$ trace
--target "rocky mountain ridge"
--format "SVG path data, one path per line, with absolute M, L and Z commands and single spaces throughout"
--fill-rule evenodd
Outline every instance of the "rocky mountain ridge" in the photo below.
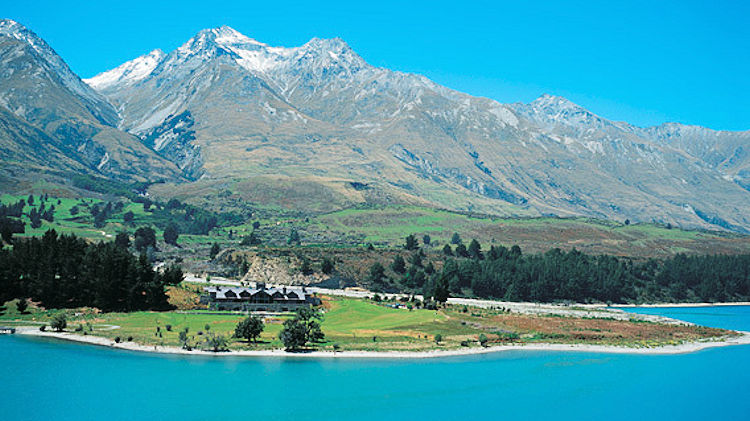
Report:
M 269 46 L 226 27 L 203 30 L 169 54 L 156 50 L 85 81 L 107 99 L 118 114 L 117 127 L 139 138 L 144 146 L 175 164 L 184 174 L 199 180 L 171 190 L 193 191 L 219 201 L 217 186 L 243 197 L 273 198 L 282 207 L 284 193 L 247 192 L 247 186 L 273 191 L 292 179 L 310 187 L 309 201 L 355 205 L 362 202 L 389 203 L 417 203 L 457 210 L 504 215 L 575 215 L 620 220 L 664 222 L 679 226 L 750 231 L 750 157 L 746 153 L 750 132 L 724 132 L 672 123 L 646 129 L 605 119 L 561 97 L 544 95 L 529 104 L 504 104 L 450 90 L 421 76 L 371 66 L 341 39 L 314 39 L 299 47 L 287 48 Z
M 68 179 L 74 174 L 84 173 L 127 180 L 179 179 L 181 173 L 174 165 L 145 146 L 134 136 L 115 127 L 120 122 L 117 112 L 107 99 L 81 80 L 43 39 L 16 22 L 9 20 L 0 20 L 0 142 L 2 153 L 4 179 L 17 180 L 46 173 L 63 180 Z

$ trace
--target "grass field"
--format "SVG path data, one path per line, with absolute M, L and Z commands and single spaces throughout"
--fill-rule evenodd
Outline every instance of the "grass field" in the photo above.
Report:
M 630 224 L 582 218 L 503 218 L 484 215 L 471 215 L 416 206 L 384 206 L 380 207 L 354 208 L 304 217 L 283 215 L 255 217 L 240 225 L 215 228 L 209 235 L 182 235 L 178 241 L 185 248 L 177 251 L 189 259 L 196 249 L 217 242 L 226 247 L 237 247 L 242 237 L 254 231 L 253 222 L 261 225 L 255 232 L 265 245 L 284 246 L 291 229 L 299 231 L 304 246 L 347 247 L 359 247 L 371 243 L 380 248 L 400 247 L 407 235 L 414 234 L 419 239 L 428 234 L 432 240 L 431 248 L 436 249 L 449 242 L 454 232 L 458 232 L 466 243 L 475 238 L 487 249 L 492 245 L 520 245 L 524 252 L 539 253 L 554 248 L 566 250 L 574 248 L 586 253 L 641 257 L 668 257 L 680 252 L 692 254 L 733 254 L 750 252 L 750 236 L 716 232 L 685 230 L 654 224 Z M 143 205 L 122 199 L 123 209 L 113 212 L 102 228 L 95 228 L 88 207 L 104 201 L 99 199 L 76 199 L 50 196 L 46 207 L 52 204 L 56 207 L 54 222 L 43 221 L 41 228 L 31 229 L 27 215 L 21 218 L 27 223 L 26 232 L 18 236 L 37 236 L 52 228 L 58 231 L 96 240 L 108 240 L 121 230 L 133 232 L 138 226 L 149 225 L 156 228 L 157 236 L 161 240 L 161 230 L 154 226 L 153 215 L 143 209 Z M 27 196 L 0 195 L 1 203 L 13 203 Z M 134 214 L 134 221 L 126 225 L 122 216 L 129 211 Z M 74 205 L 80 210 L 76 216 L 69 212 Z M 31 208 L 28 204 L 23 211 L 28 212 Z M 234 235 L 230 238 L 230 229 Z
M 393 308 L 387 303 L 378 303 L 367 300 L 336 297 L 323 297 L 323 315 L 322 328 L 326 340 L 313 348 L 324 350 L 354 350 L 377 351 L 420 351 L 481 346 L 479 342 L 481 335 L 487 336 L 487 345 L 512 342 L 523 343 L 575 343 L 645 347 L 664 345 L 721 336 L 730 333 L 724 330 L 695 326 L 683 326 L 601 319 L 525 315 L 492 310 L 451 306 L 437 310 Z M 30 306 L 28 314 L 19 314 L 15 308 L 15 302 L 7 302 L 5 313 L 0 318 L 0 324 L 36 326 L 49 323 L 57 313 L 66 312 L 68 319 L 67 331 L 80 334 L 100 336 L 112 339 L 131 340 L 144 345 L 180 346 L 179 332 L 187 327 L 191 343 L 199 346 L 208 333 L 231 336 L 237 323 L 246 316 L 224 312 L 163 312 L 99 313 L 90 309 L 64 310 L 44 310 Z M 248 343 L 244 340 L 230 339 L 230 349 L 279 349 L 283 347 L 278 338 L 284 320 L 291 318 L 291 313 L 265 317 L 265 328 L 258 343 Z M 443 339 L 436 344 L 436 335 L 440 335 Z

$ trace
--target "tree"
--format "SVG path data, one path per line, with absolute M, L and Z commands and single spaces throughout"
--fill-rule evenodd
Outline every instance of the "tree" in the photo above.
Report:
M 457 245 L 462 243 L 462 241 L 459 234 L 458 233 L 454 233 L 452 236 L 451 240 L 451 244 Z
M 409 259 L 409 262 L 412 266 L 420 268 L 423 266 L 422 257 L 422 256 L 421 252 L 414 252 L 416 253 L 412 253 Z
M 430 235 L 426 234 L 423 237 L 423 243 L 425 246 L 429 246 L 431 243 L 431 239 Z
M 2 216 L 0 216 L 0 235 L 5 242 L 12 245 L 13 237 L 14 233 L 25 233 L 25 224 L 23 221 L 10 218 Z M 0 243 L 0 248 L 2 248 L 2 243 Z
M 240 243 L 240 245 L 245 246 L 250 246 L 257 245 L 261 244 L 259 237 L 257 237 L 254 231 L 248 235 L 244 236 Z
M 487 345 L 488 340 L 487 336 L 483 333 L 481 333 L 478 338 L 479 341 L 481 346 L 484 347 Z
M 178 227 L 173 223 L 169 223 L 165 229 L 163 235 L 164 241 L 169 244 L 177 246 L 177 240 L 179 236 Z
M 19 313 L 24 314 L 28 308 L 28 304 L 27 299 L 23 298 L 18 300 L 16 304 L 16 308 Z
M 385 270 L 383 266 L 378 261 L 370 267 L 368 275 L 366 281 L 372 285 L 378 287 L 382 284 L 385 274 Z
M 280 339 L 284 345 L 286 351 L 296 351 L 305 346 L 306 342 L 306 331 L 305 326 L 296 319 L 290 319 L 284 322 L 283 328 L 279 334 Z
M 212 247 L 211 247 L 209 255 L 211 260 L 215 259 L 218 254 L 220 251 L 220 246 L 217 244 L 219 243 L 213 243 Z
M 477 240 L 473 238 L 468 248 L 468 255 L 472 258 L 479 260 L 483 259 L 483 255 L 481 250 L 481 246 Z
M 115 245 L 116 245 L 122 249 L 128 250 L 127 249 L 129 248 L 130 244 L 130 240 L 129 235 L 127 232 L 121 231 L 116 235 L 115 240 Z
M 332 260 L 326 256 L 327 257 L 323 257 L 321 265 L 321 271 L 325 274 L 329 274 L 333 272 L 334 268 L 334 264 Z
M 134 236 L 135 238 L 134 243 L 134 247 L 140 252 L 144 252 L 150 246 L 154 248 L 156 247 L 156 239 L 155 232 L 152 228 L 148 227 L 141 227 L 136 230 Z
M 440 276 L 435 284 L 435 286 L 433 294 L 433 298 L 438 302 L 445 303 L 449 297 L 449 288 L 450 290 L 449 279 L 445 276 Z
M 442 335 L 440 334 L 436 334 L 434 338 L 436 344 L 439 344 L 442 340 Z
M 391 269 L 395 272 L 401 274 L 405 273 L 406 269 L 406 265 L 405 261 L 401 255 L 396 255 L 393 260 L 391 264 Z
M 42 224 L 42 221 L 41 214 L 36 208 L 32 208 L 29 212 L 29 214 L 28 214 L 31 224 L 30 224 L 33 229 L 40 228 Z
M 26 202 L 29 206 L 33 206 L 34 204 L 34 196 L 31 194 L 30 194 L 27 199 Z
M 406 237 L 405 248 L 407 250 L 415 250 L 419 248 L 418 240 L 416 238 L 413 234 L 411 234 Z
M 429 275 L 433 274 L 436 271 L 432 262 L 428 262 L 424 267 L 424 272 Z
M 132 223 L 134 219 L 134 215 L 132 211 L 127 211 L 129 212 L 125 212 L 123 216 L 123 221 L 126 223 Z
M 256 230 L 260 228 L 260 223 L 258 221 L 254 221 L 252 224 L 253 229 Z
M 443 248 L 443 254 L 447 256 L 452 256 L 454 255 L 450 245 L 448 244 L 446 244 Z
M 65 315 L 65 314 L 60 313 L 54 317 L 50 324 L 50 326 L 58 332 L 60 332 L 64 330 L 67 326 L 67 319 Z
M 461 243 L 456 246 L 455 254 L 459 257 L 469 257 L 469 254 L 466 247 L 463 243 Z
M 296 228 L 292 228 L 290 231 L 289 238 L 288 236 L 287 243 L 288 245 L 292 245 L 294 244 L 299 245 L 301 241 L 300 242 L 300 237 L 298 232 L 297 232 Z
M 159 276 L 160 284 L 167 286 L 172 285 L 176 285 L 180 283 L 184 280 L 184 275 L 180 266 L 172 264 L 164 269 Z
M 322 320 L 322 313 L 310 307 L 302 307 L 297 310 L 295 318 L 299 320 L 306 327 L 306 341 L 314 343 L 322 341 L 324 339 L 324 335 L 321 329 L 320 321 Z
M 294 351 L 304 347 L 308 343 L 320 342 L 325 338 L 319 322 L 322 318 L 321 313 L 309 307 L 303 307 L 298 309 L 294 319 L 291 319 L 284 322 L 284 327 L 279 335 L 287 351 Z
M 106 224 L 107 217 L 108 215 L 104 212 L 99 212 L 94 218 L 94 227 L 99 228 L 103 228 Z
M 71 216 L 75 216 L 79 213 L 79 209 L 77 205 L 75 205 L 70 208 L 69 212 Z
M 305 256 L 303 256 L 300 268 L 300 272 L 304 275 L 306 276 L 312 274 L 313 272 L 309 259 Z
M 239 338 L 243 338 L 249 341 L 256 342 L 258 338 L 264 329 L 263 318 L 253 315 L 239 322 L 235 329 L 235 336 Z
M 624 224 L 627 225 L 625 226 L 630 225 L 630 220 L 628 219 L 627 218 L 624 222 Z
M 167 202 L 166 207 L 167 210 L 180 209 L 184 206 L 183 205 L 178 199 L 174 198 L 172 198 Z

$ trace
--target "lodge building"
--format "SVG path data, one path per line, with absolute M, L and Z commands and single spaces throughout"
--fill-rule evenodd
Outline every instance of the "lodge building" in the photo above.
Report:
M 289 288 L 285 286 L 280 288 L 266 288 L 265 283 L 258 283 L 255 288 L 217 286 L 204 288 L 205 294 L 201 296 L 201 303 L 206 304 L 212 309 L 219 310 L 248 311 L 293 311 L 301 307 L 319 304 L 319 299 L 307 293 L 304 288 Z

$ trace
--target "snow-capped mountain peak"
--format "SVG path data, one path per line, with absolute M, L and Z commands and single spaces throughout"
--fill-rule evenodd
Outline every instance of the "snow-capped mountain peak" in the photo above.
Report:
M 248 37 L 236 30 L 228 26 L 225 25 L 221 27 L 200 31 L 208 36 L 212 36 L 215 43 L 223 45 L 247 45 L 247 44 L 267 47 L 267 45 L 258 41 Z
M 268 49 L 267 45 L 242 34 L 229 26 L 220 26 L 222 27 L 201 30 L 195 36 L 190 39 L 177 50 L 180 54 L 185 55 L 199 54 L 208 50 L 212 50 L 216 48 L 229 49 L 240 49 L 251 50 Z
M 515 110 L 538 124 L 550 127 L 553 126 L 564 126 L 572 128 L 576 130 L 587 130 L 592 129 L 603 130 L 609 127 L 613 127 L 622 128 L 623 124 L 612 122 L 599 116 L 563 97 L 548 94 L 544 94 L 529 104 L 517 103 L 512 105 Z
M 99 74 L 89 79 L 84 79 L 85 82 L 95 89 L 101 91 L 115 85 L 122 86 L 131 85 L 142 80 L 152 73 L 153 71 L 166 56 L 162 50 L 156 49 L 149 53 L 127 62 L 111 70 Z

